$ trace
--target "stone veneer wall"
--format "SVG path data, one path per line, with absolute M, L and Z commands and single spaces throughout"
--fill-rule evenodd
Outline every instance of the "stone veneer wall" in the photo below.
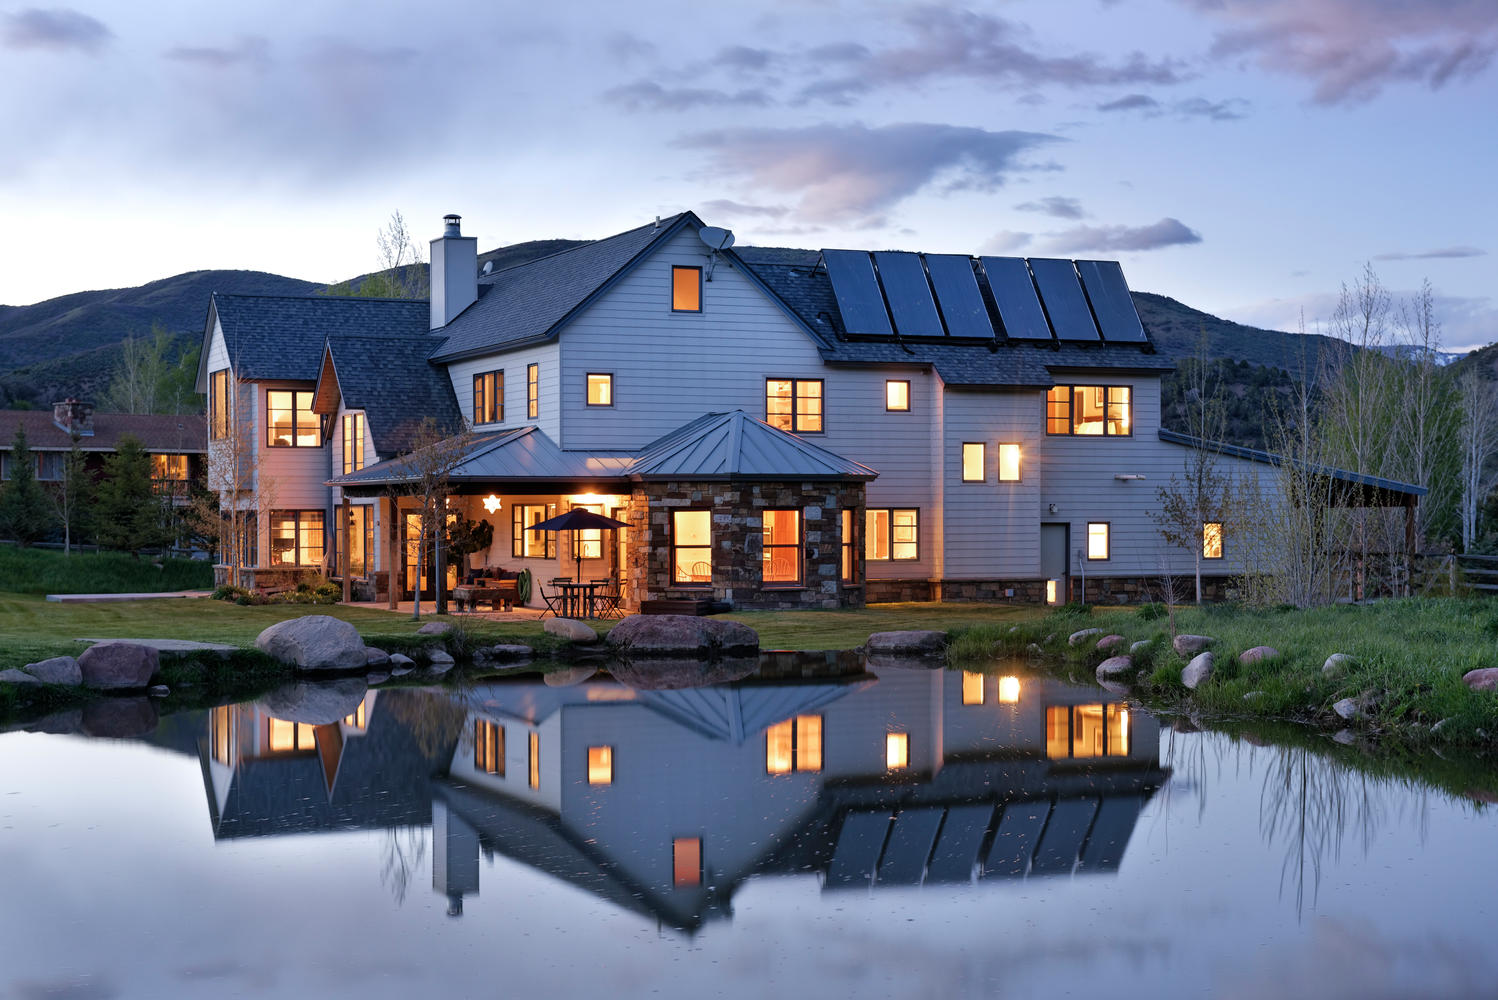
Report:
M 868 580 L 868 603 L 923 601 L 989 601 L 1039 605 L 1045 603 L 1045 580 L 949 580 L 937 582 L 917 579 L 902 580 Z M 1086 581 L 1085 602 L 1096 604 L 1136 604 L 1162 600 L 1162 592 L 1159 578 L 1126 578 L 1089 576 Z M 1233 579 L 1225 576 L 1203 577 L 1203 599 L 1210 602 L 1219 602 L 1233 598 Z M 1178 576 L 1175 580 L 1179 604 L 1194 601 L 1194 577 Z M 1081 578 L 1073 576 L 1070 581 L 1073 600 L 1083 601 Z
M 864 588 L 841 584 L 840 511 L 853 509 L 855 526 L 862 522 L 865 493 L 863 483 L 705 482 L 648 483 L 634 491 L 629 509 L 630 539 L 626 589 L 634 607 L 640 598 L 690 599 L 707 597 L 747 609 L 847 608 L 864 606 Z M 761 582 L 762 512 L 767 509 L 799 509 L 802 514 L 803 585 L 797 587 L 763 586 Z M 671 511 L 687 509 L 711 509 L 713 513 L 712 586 L 692 587 L 673 584 L 671 560 Z M 854 545 L 854 579 L 862 578 L 864 558 L 860 545 Z

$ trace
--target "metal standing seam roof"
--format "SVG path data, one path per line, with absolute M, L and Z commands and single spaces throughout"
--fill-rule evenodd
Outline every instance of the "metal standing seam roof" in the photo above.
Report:
M 277 296 L 213 293 L 211 307 L 221 327 L 229 360 L 239 378 L 316 381 L 320 373 L 324 343 L 331 333 L 345 336 L 423 340 L 429 350 L 433 342 L 428 335 L 429 307 L 427 300 L 367 298 L 330 296 Z
M 1209 441 L 1162 428 L 1158 432 L 1159 439 L 1164 442 L 1208 450 L 1228 456 L 1280 467 L 1286 461 L 1285 457 L 1268 452 L 1220 442 Z M 1309 467 L 1312 473 L 1326 475 L 1338 480 L 1414 496 L 1425 496 L 1428 492 L 1427 488 L 1389 479 L 1357 473 L 1328 466 L 1314 465 Z

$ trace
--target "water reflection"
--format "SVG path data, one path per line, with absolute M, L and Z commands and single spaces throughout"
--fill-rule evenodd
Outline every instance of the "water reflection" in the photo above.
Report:
M 400 900 L 429 848 L 433 887 L 456 918 L 481 894 L 481 859 L 504 855 L 625 908 L 686 932 L 728 915 L 734 890 L 757 874 L 816 873 L 824 893 L 1117 871 L 1142 808 L 1169 774 L 1158 765 L 1159 731 L 1154 719 L 1099 700 L 1100 692 L 1038 677 L 884 668 L 876 675 L 845 659 L 799 668 L 775 664 L 729 684 L 644 689 L 603 674 L 508 679 L 460 691 L 370 691 L 346 718 L 319 726 L 282 721 L 261 705 L 230 706 L 209 712 L 198 745 L 213 832 L 218 839 L 355 829 L 388 830 L 382 878 Z

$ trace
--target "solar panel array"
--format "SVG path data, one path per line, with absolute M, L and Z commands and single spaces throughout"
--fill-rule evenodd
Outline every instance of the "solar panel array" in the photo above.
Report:
M 855 336 L 952 337 L 1043 342 L 1144 344 L 1148 340 L 1118 262 L 984 256 L 978 260 L 961 255 L 881 251 L 823 250 L 822 255 L 846 333 Z

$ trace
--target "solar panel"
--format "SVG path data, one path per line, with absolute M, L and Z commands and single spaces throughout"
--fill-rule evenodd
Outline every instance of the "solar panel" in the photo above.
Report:
M 1105 341 L 1143 343 L 1147 339 L 1120 266 L 1117 261 L 1078 261 L 1076 265 Z
M 945 332 L 919 255 L 908 252 L 879 251 L 873 255 L 897 333 L 907 336 L 943 336 Z
M 971 880 L 979 851 L 993 813 L 993 806 L 988 803 L 950 807 L 928 867 L 927 882 L 966 882 Z
M 892 330 L 870 256 L 866 251 L 824 250 L 822 254 L 842 318 L 845 331 L 854 334 L 891 335 Z
M 982 257 L 981 261 L 988 279 L 1007 338 L 1022 340 L 1051 340 L 1051 332 L 1042 309 L 1024 259 L 1004 257 Z
M 1068 260 L 1031 258 L 1029 263 L 1047 313 L 1059 339 L 1065 341 L 1096 341 L 1100 339 L 1096 326 L 1073 264 Z
M 925 261 L 947 331 L 951 336 L 993 338 L 994 330 L 969 257 L 961 255 L 943 255 L 927 254 Z

